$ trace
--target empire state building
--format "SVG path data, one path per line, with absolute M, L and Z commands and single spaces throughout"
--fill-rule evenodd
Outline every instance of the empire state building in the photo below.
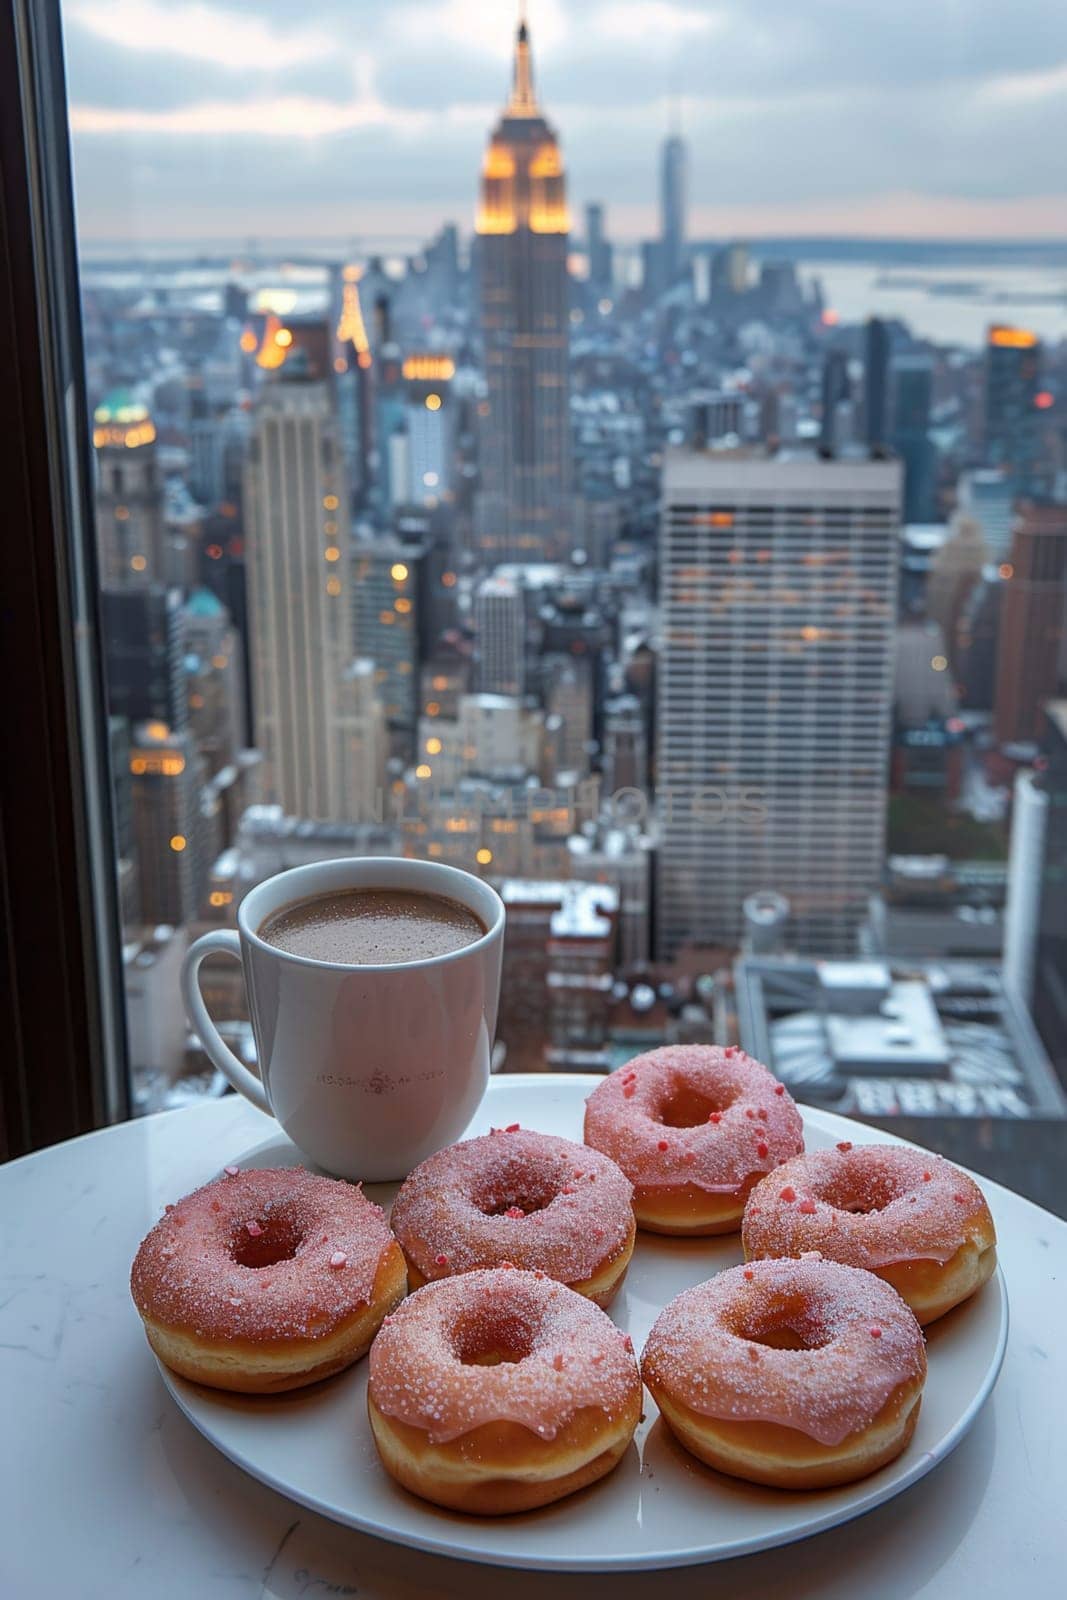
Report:
M 508 104 L 489 141 L 482 168 L 481 199 L 476 226 L 479 239 L 482 323 L 489 406 L 482 439 L 482 488 L 476 516 L 476 540 L 483 551 L 499 560 L 526 562 L 561 559 L 571 547 L 571 461 L 569 417 L 567 263 L 569 222 L 563 165 L 556 134 L 541 112 L 534 92 L 529 33 L 524 19 L 517 31 L 512 92 Z

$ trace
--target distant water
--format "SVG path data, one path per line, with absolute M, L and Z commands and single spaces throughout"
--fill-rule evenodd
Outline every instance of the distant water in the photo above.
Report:
M 945 345 L 980 346 L 990 323 L 1001 322 L 1028 327 L 1049 344 L 1067 338 L 1067 267 L 969 263 L 938 267 L 888 267 L 880 264 L 800 259 L 796 262 L 801 279 L 820 278 L 826 302 L 845 323 L 860 321 L 871 315 L 899 318 L 917 335 Z
M 804 253 L 802 247 L 771 249 L 754 243 L 753 255 L 792 254 L 801 280 L 820 279 L 826 301 L 844 323 L 862 321 L 871 314 L 900 319 L 917 335 L 943 344 L 979 348 L 990 323 L 998 321 L 1029 327 L 1049 344 L 1067 338 L 1067 264 L 1061 259 L 1024 259 L 1014 262 L 961 253 L 940 264 L 902 262 L 887 251 L 883 259 L 832 259 Z M 121 289 L 166 287 L 182 301 L 205 311 L 218 308 L 221 284 L 232 275 L 282 314 L 320 308 L 329 278 L 323 261 L 346 259 L 347 252 L 341 243 L 324 241 L 316 247 L 306 241 L 286 266 L 271 266 L 253 260 L 236 255 L 228 264 L 216 246 L 197 261 L 192 247 L 181 254 L 175 246 L 144 251 L 141 260 L 132 263 L 126 252 L 121 266 L 102 246 L 82 252 L 82 275 L 86 285 Z M 636 269 L 636 252 L 624 245 L 616 252 L 620 270 L 625 279 Z M 387 266 L 400 273 L 403 257 L 386 255 Z M 284 246 L 278 245 L 278 261 L 284 261 Z

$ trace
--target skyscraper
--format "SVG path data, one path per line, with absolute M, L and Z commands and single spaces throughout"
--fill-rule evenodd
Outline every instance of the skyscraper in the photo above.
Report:
M 659 954 L 669 959 L 687 939 L 733 946 L 740 941 L 744 897 L 766 889 L 783 893 L 792 903 L 791 939 L 802 952 L 849 953 L 882 867 L 892 700 L 900 470 L 898 462 L 672 451 L 666 456 L 660 544 L 661 656 L 657 682 L 657 797 L 661 834 L 657 897 Z
M 686 204 L 687 154 L 685 142 L 679 134 L 672 134 L 664 141 L 661 152 L 660 179 L 660 235 L 665 286 L 672 286 L 682 274 L 685 262 L 686 228 Z
M 108 588 L 132 588 L 166 581 L 163 521 L 164 495 L 156 457 L 156 430 L 146 406 L 125 389 L 111 391 L 94 412 L 93 442 L 97 453 L 96 523 L 101 581 Z
M 130 753 L 132 827 L 139 878 L 141 920 L 147 925 L 180 926 L 196 917 L 201 873 L 204 863 L 200 860 L 199 797 L 201 770 L 191 733 L 172 731 L 164 722 L 149 722 L 135 728 Z
M 174 728 L 184 728 L 187 716 L 184 657 L 186 642 L 180 591 L 154 583 L 131 588 L 104 588 L 101 598 L 105 653 L 108 706 L 110 713 L 133 722 L 161 721 Z
M 479 655 L 478 682 L 480 692 L 518 697 L 523 693 L 525 678 L 525 618 L 524 597 L 520 588 L 508 578 L 495 575 L 483 580 L 477 590 L 474 601 L 474 624 Z
M 904 463 L 904 521 L 908 523 L 925 523 L 933 520 L 936 485 L 937 453 L 929 431 L 932 396 L 933 372 L 930 359 L 923 355 L 900 356 L 892 363 L 892 445 Z
M 887 440 L 888 375 L 889 371 L 890 345 L 888 329 L 884 321 L 873 316 L 866 323 L 864 337 L 864 434 L 867 445 L 873 452 L 884 448 Z
M 432 353 L 409 355 L 403 362 L 402 371 L 405 399 L 407 454 L 407 484 L 393 483 L 394 504 L 435 505 L 453 492 L 455 422 L 450 389 L 456 366 L 450 357 Z
M 568 363 L 567 257 L 569 224 L 563 166 L 556 134 L 541 113 L 534 91 L 528 31 L 524 21 L 517 34 L 512 94 L 490 139 L 483 165 L 477 228 L 480 250 L 482 327 L 489 408 L 482 435 L 482 489 L 476 515 L 476 541 L 499 557 L 527 561 L 557 558 L 569 550 L 571 466 Z
M 254 684 L 255 744 L 265 755 L 267 792 L 291 815 L 340 821 L 345 816 L 344 765 L 338 720 L 343 671 L 350 656 L 348 603 L 350 550 L 347 487 L 334 410 L 326 382 L 310 380 L 295 357 L 266 386 L 259 401 L 246 474 L 245 500 L 250 601 L 249 631 Z
M 1016 492 L 1033 492 L 1032 478 L 1037 454 L 1037 413 L 1034 403 L 1038 392 L 1041 349 L 1037 335 L 1027 329 L 994 324 L 988 330 L 986 354 L 985 407 L 985 453 L 988 466 L 1005 468 L 1013 479 Z
M 1044 702 L 1057 693 L 1067 591 L 1067 505 L 1023 503 L 1015 529 L 1008 580 L 1003 597 L 998 645 L 994 731 L 1000 743 L 1040 740 L 1046 728 Z
M 413 750 L 419 684 L 423 547 L 380 535 L 359 541 L 354 547 L 352 627 L 355 655 L 375 662 L 375 679 L 387 722 L 394 735 L 395 753 L 409 760 Z
M 613 273 L 613 252 L 604 230 L 604 206 L 597 202 L 591 202 L 586 205 L 586 237 L 589 280 L 596 289 L 605 290 L 611 287 Z
M 824 358 L 821 383 L 821 405 L 820 448 L 828 454 L 832 454 L 847 440 L 841 436 L 847 432 L 844 413 L 851 399 L 851 384 L 846 350 L 836 348 L 828 350 Z

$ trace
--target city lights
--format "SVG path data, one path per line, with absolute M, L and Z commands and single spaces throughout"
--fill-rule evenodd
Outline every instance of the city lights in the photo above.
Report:
M 468 156 L 467 202 L 448 219 L 413 214 L 419 196 L 461 193 L 443 167 L 394 195 L 336 150 L 299 139 L 313 181 L 292 202 L 292 152 L 233 197 L 230 226 L 249 233 L 266 184 L 271 214 L 238 260 L 198 242 L 114 261 L 94 247 L 83 265 L 106 718 L 124 944 L 153 943 L 153 966 L 130 967 L 130 1005 L 159 1007 L 127 1030 L 150 1099 L 201 1068 L 168 985 L 195 930 L 228 926 L 247 887 L 296 862 L 374 856 L 448 862 L 501 886 L 510 930 L 498 1033 L 512 1068 L 607 1071 L 635 1039 L 710 1038 L 722 1025 L 813 1098 L 925 1117 L 921 1096 L 977 1117 L 986 1092 L 1027 1102 L 1021 1081 L 956 1027 L 933 983 L 914 1047 L 884 1042 L 904 1026 L 930 951 L 952 982 L 953 951 L 987 975 L 1007 956 L 1007 906 L 1021 904 L 1015 831 L 1030 825 L 1024 792 L 1064 691 L 1063 371 L 1052 269 L 1029 262 L 1024 296 L 1009 269 L 932 240 L 810 243 L 828 199 L 771 247 L 708 235 L 719 203 L 754 219 L 773 199 L 718 181 L 698 139 L 630 130 L 626 170 L 595 157 L 611 126 L 555 113 L 552 58 L 541 83 L 525 26 L 514 36 L 510 75 L 474 62 L 497 106 Z M 250 1056 L 249 1019 L 235 964 L 205 973 L 205 996 Z M 859 989 L 834 1010 L 832 963 L 851 969 L 860 950 L 879 974 L 863 1041 Z M 345 116 L 397 119 L 431 150 L 434 108 L 380 108 L 370 82 Z M 379 232 L 376 208 L 394 205 L 404 233 Z M 1033 892 L 1027 939 L 1039 941 L 1042 897 Z M 1022 969 L 1038 985 L 1044 969 L 1030 945 Z M 884 219 L 895 231 L 907 203 L 902 189 Z M 722 1009 L 718 971 L 739 997 Z M 580 216 L 569 179 L 584 173 Z

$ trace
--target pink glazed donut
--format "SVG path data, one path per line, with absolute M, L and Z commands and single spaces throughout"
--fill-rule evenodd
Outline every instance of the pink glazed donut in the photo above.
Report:
M 518 1124 L 450 1146 L 427 1159 L 404 1181 L 391 1211 L 391 1225 L 407 1259 L 410 1287 L 473 1270 L 507 1265 L 541 1271 L 606 1308 L 623 1282 L 636 1239 L 631 1184 L 611 1159 L 569 1140 L 519 1128 Z
M 384 1468 L 406 1489 L 440 1505 L 477 1514 L 510 1513 L 546 1504 L 598 1480 L 615 1466 L 629 1446 L 640 1415 L 642 1388 L 632 1343 L 594 1303 L 542 1274 L 500 1267 L 441 1280 L 418 1289 L 385 1322 L 371 1353 L 367 1411 Z
M 790 1095 L 763 1065 L 736 1048 L 689 1045 L 661 1048 L 639 1056 L 599 1084 L 586 1103 L 584 1142 L 614 1159 L 634 1185 L 634 1212 L 640 1228 L 663 1234 L 708 1235 L 736 1231 L 751 1187 L 764 1175 L 804 1149 L 802 1119 Z
M 404 1296 L 406 1285 L 404 1258 L 380 1210 L 355 1186 L 297 1169 L 239 1170 L 232 1166 L 223 1176 L 173 1204 L 142 1242 L 131 1269 L 131 1291 L 153 1350 L 172 1370 L 197 1382 L 239 1392 L 277 1392 L 306 1385 L 344 1368 L 366 1352 L 385 1314 Z
M 898 1145 L 853 1145 L 845 1140 L 834 1149 L 813 1151 L 787 1163 L 753 1190 L 744 1214 L 742 1237 L 746 1258 L 795 1257 L 814 1250 L 829 1259 L 870 1270 L 893 1285 L 923 1324 L 933 1321 L 980 1289 L 997 1266 L 993 1219 L 981 1190 L 966 1174 L 941 1157 Z
M 909 1442 L 917 1420 L 926 1373 L 925 1339 L 913 1314 L 891 1287 L 868 1272 L 815 1258 L 793 1261 L 771 1260 L 735 1267 L 681 1294 L 663 1310 L 652 1329 L 642 1357 L 642 1375 L 669 1429 L 697 1458 L 733 1476 L 782 1488 L 813 1489 L 848 1482 L 873 1472 L 899 1455 Z

